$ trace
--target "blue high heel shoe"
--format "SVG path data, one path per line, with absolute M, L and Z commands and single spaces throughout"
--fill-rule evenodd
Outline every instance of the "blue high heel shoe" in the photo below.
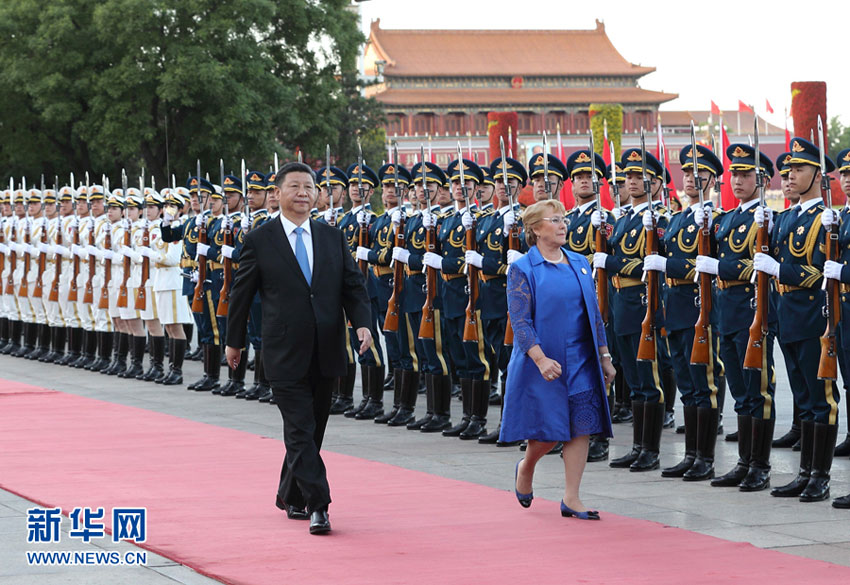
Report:
M 533 491 L 527 494 L 523 494 L 517 491 L 515 487 L 515 494 L 518 501 L 523 508 L 528 508 L 531 506 L 533 498 Z M 515 485 L 516 487 L 516 483 L 518 475 L 518 467 L 522 460 L 517 462 L 515 470 Z
M 598 511 L 592 511 L 578 512 L 566 506 L 562 499 L 559 506 L 560 508 L 562 517 L 575 517 L 584 520 L 600 520 L 600 516 Z

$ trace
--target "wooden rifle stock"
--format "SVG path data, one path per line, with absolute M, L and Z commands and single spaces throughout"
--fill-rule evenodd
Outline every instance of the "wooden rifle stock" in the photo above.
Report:
M 479 268 L 467 263 L 467 273 L 468 303 L 466 309 L 463 337 L 463 342 L 479 342 L 477 311 L 477 303 L 479 287 Z M 466 250 L 476 251 L 476 225 L 474 221 L 472 227 L 466 230 L 465 236 Z
M 111 280 L 112 266 L 112 259 L 106 258 L 104 265 L 104 278 L 100 298 L 98 304 L 98 309 L 109 309 L 109 285 Z M 105 233 L 104 250 L 111 251 L 112 247 L 111 239 L 112 231 L 112 225 L 107 224 L 105 227 L 106 232 Z
M 641 325 L 641 333 L 637 355 L 637 361 L 654 361 L 656 357 L 655 318 L 658 305 L 658 296 L 659 290 L 658 271 L 645 271 L 646 279 L 646 313 Z M 646 255 L 657 254 L 657 231 L 654 226 L 652 230 L 646 231 Z M 645 213 L 653 213 L 651 202 Z
M 435 312 L 433 303 L 437 293 L 436 269 L 426 266 L 426 299 L 422 309 L 422 314 L 418 336 L 421 339 L 435 339 Z M 436 233 L 434 225 L 426 230 L 426 252 L 436 253 Z
M 520 238 L 519 240 L 520 233 L 518 225 L 516 224 L 511 226 L 508 237 L 508 250 L 520 250 Z M 508 313 L 504 340 L 504 344 L 508 346 L 512 346 L 514 342 L 514 333 L 510 317 Z
M 24 254 L 24 266 L 22 280 L 19 288 L 18 295 L 21 299 L 29 296 L 28 291 L 28 275 L 30 268 L 30 264 L 31 256 L 28 250 Z M 29 225 L 28 221 L 25 231 L 24 242 L 28 247 L 31 243 L 31 237 Z
M 13 249 L 10 255 L 9 262 L 10 266 L 7 278 L 6 286 L 4 291 L 6 295 L 14 295 L 14 284 L 13 275 L 16 270 L 17 258 L 17 253 Z M 15 244 L 16 236 L 16 228 L 14 220 L 11 225 L 10 237 L 11 243 Z
M 708 365 L 710 361 L 711 340 L 710 323 L 710 314 L 712 306 L 711 275 L 707 273 L 699 273 L 699 316 L 695 326 L 695 334 L 691 352 L 690 363 L 696 365 Z M 710 255 L 710 228 L 708 224 L 699 231 L 698 250 L 699 255 L 706 256 Z M 706 217 L 706 225 L 709 218 Z M 711 214 L 710 210 L 706 213 Z
M 146 284 L 150 276 L 150 258 L 144 255 L 142 261 L 141 277 L 140 284 L 137 291 L 134 308 L 140 311 L 145 311 L 147 307 Z M 150 235 L 148 223 L 146 221 L 142 236 L 142 247 L 150 247 Z
M 0 254 L 0 273 L 1 275 L 5 268 L 5 261 L 6 257 L 5 254 Z M 0 223 L 0 244 L 5 244 L 5 235 L 2 223 Z
M 768 332 L 769 277 L 767 273 L 758 271 L 756 275 L 756 306 L 753 320 L 749 328 L 749 336 L 743 365 L 744 369 L 761 371 L 764 357 L 764 341 Z M 767 221 L 763 226 L 759 227 L 757 234 L 757 251 L 767 254 L 770 246 Z
M 824 333 L 820 338 L 821 348 L 817 375 L 819 380 L 837 380 L 837 353 L 836 332 L 840 316 L 840 293 L 838 282 L 834 279 L 826 279 L 825 301 L 824 312 L 827 320 L 827 324 Z M 825 249 L 826 261 L 838 261 L 839 254 L 838 249 L 838 234 L 835 224 L 826 229 Z
M 223 279 L 222 286 L 219 293 L 219 300 L 216 311 L 216 317 L 226 317 L 229 309 L 230 293 L 232 278 L 232 258 L 222 257 L 223 271 Z M 225 226 L 223 234 L 223 241 L 225 246 L 233 247 L 233 233 L 229 218 L 224 218 Z
M 59 298 L 59 289 L 63 256 L 57 252 L 55 255 L 55 271 L 48 299 L 51 302 L 58 302 Z M 57 226 L 57 245 L 64 245 L 62 221 L 62 217 L 59 216 Z M 77 289 L 76 282 L 76 278 L 71 279 L 68 301 L 76 301 L 76 293 Z M 75 242 L 78 243 L 79 237 L 77 234 Z M 75 260 L 79 259 L 75 255 Z M 77 269 L 78 271 L 78 262 Z
M 365 226 L 358 223 L 359 228 L 358 237 L 358 246 L 369 248 L 369 222 Z M 368 279 L 368 261 L 364 260 L 358 260 L 358 266 L 364 277 Z M 365 212 L 365 208 L 361 211 Z
M 384 331 L 393 332 L 397 332 L 399 327 L 399 305 L 404 283 L 404 265 L 400 262 L 396 261 L 393 267 L 393 291 L 388 303 L 387 311 L 385 316 Z M 406 223 L 405 212 L 401 209 L 401 220 L 396 230 L 394 242 L 395 247 L 405 247 L 405 236 L 404 232 Z
M 96 267 L 95 263 L 97 258 L 93 255 L 89 255 L 89 271 L 84 293 L 83 302 L 89 304 L 93 303 L 93 283 Z M 92 246 L 94 245 L 94 223 L 92 222 L 90 231 L 88 244 Z M 79 233 L 79 225 L 78 227 L 78 235 Z
M 36 298 L 43 298 L 43 289 L 42 282 L 44 273 L 46 266 L 46 252 L 40 251 L 37 262 L 38 262 L 38 269 L 36 281 L 33 292 L 33 296 Z M 48 228 L 47 222 L 45 219 L 42 226 L 41 237 L 40 243 L 45 245 L 47 244 Z
M 128 308 L 128 283 L 131 273 L 131 261 L 128 256 L 124 256 L 123 263 L 123 279 L 119 289 L 119 296 L 117 302 L 117 307 L 122 308 Z M 129 248 L 131 244 L 131 232 L 132 224 L 125 229 L 123 245 L 124 248 Z
M 195 286 L 191 308 L 194 313 L 203 313 L 203 285 L 206 278 L 206 256 L 197 254 L 198 268 L 198 281 Z M 203 221 L 199 229 L 198 243 L 207 245 L 207 236 L 206 221 Z

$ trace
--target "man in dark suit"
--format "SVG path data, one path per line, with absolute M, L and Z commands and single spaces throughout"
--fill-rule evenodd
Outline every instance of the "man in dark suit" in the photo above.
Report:
M 362 355 L 373 343 L 370 331 L 371 310 L 363 276 L 356 266 L 341 231 L 310 219 L 310 211 L 316 200 L 315 174 L 303 163 L 287 163 L 277 173 L 274 188 L 280 199 L 280 219 L 266 223 L 246 236 L 231 293 L 226 354 L 231 369 L 238 365 L 245 343 L 247 319 L 253 297 L 259 291 L 262 307 L 262 331 L 265 371 L 283 419 L 286 454 L 282 467 L 276 505 L 287 512 L 289 518 L 310 520 L 310 534 L 329 532 L 328 506 L 331 501 L 324 463 L 319 453 L 328 419 L 334 379 L 347 374 L 344 341 L 347 319 L 357 333 Z

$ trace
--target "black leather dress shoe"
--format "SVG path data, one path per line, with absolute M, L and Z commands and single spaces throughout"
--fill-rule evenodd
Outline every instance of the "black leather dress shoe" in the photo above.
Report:
M 288 519 L 299 520 L 307 520 L 309 517 L 305 508 L 301 508 L 287 504 L 277 494 L 275 503 L 276 507 L 286 512 Z
M 309 530 L 310 534 L 325 534 L 331 531 L 331 527 L 327 510 L 316 510 L 311 513 Z

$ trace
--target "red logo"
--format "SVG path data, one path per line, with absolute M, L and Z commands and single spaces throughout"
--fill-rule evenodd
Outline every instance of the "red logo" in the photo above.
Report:
M 522 76 L 514 76 L 511 80 L 511 87 L 514 89 L 521 89 L 523 86 L 524 81 Z

